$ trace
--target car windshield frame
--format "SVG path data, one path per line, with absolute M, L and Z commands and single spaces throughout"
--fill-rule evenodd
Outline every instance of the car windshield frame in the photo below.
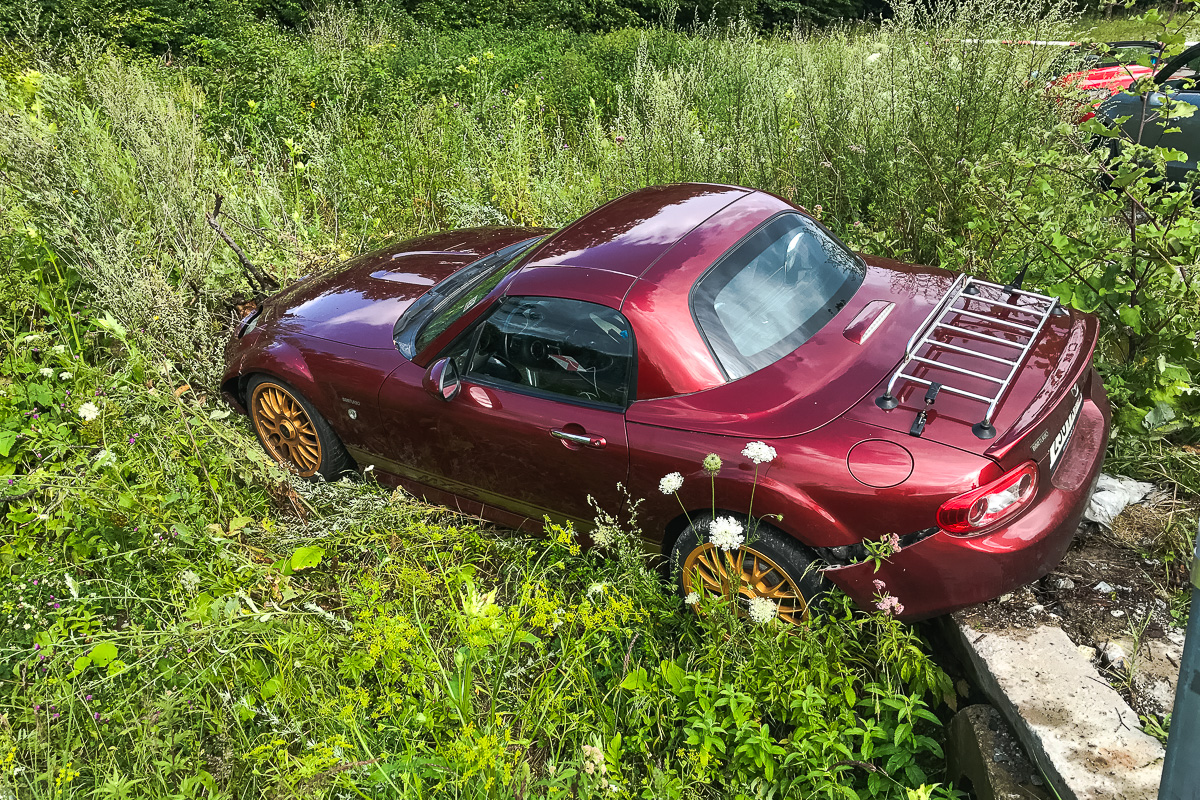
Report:
M 865 278 L 866 263 L 816 220 L 798 211 L 790 210 L 772 216 L 732 246 L 694 282 L 689 294 L 689 305 L 694 323 L 727 381 L 734 381 L 765 368 L 794 352 L 828 324 L 859 290 Z M 831 273 L 817 278 L 817 282 L 833 290 L 817 305 L 811 305 L 811 312 L 782 335 L 749 354 L 742 350 L 754 340 L 754 332 L 731 333 L 717 303 L 718 297 L 737 282 L 732 299 L 749 299 L 744 284 L 755 279 L 747 270 L 761 267 L 759 260 L 790 235 L 792 240 L 786 249 L 797 246 L 801 237 L 797 233 L 815 237 L 815 244 L 825 252 L 826 260 L 821 264 L 808 263 L 795 265 L 809 272 L 819 266 L 842 270 L 842 281 L 830 280 Z M 777 274 L 775 270 L 759 279 L 759 287 Z M 786 281 L 788 263 L 780 264 Z M 783 227 L 790 218 L 796 221 L 791 228 Z M 772 297 L 779 299 L 786 297 L 777 290 Z M 797 297 L 801 288 L 797 282 Z M 811 252 L 811 241 L 806 252 Z M 843 263 L 834 263 L 835 257 Z
M 422 348 L 418 344 L 427 327 L 444 312 L 485 284 L 490 278 L 498 277 L 497 283 L 517 266 L 530 251 L 548 237 L 543 235 L 516 242 L 466 265 L 433 286 L 402 313 L 393 328 L 393 339 L 397 348 L 406 359 L 413 360 Z M 475 304 L 460 309 L 459 316 Z M 453 319 L 435 337 L 453 324 Z

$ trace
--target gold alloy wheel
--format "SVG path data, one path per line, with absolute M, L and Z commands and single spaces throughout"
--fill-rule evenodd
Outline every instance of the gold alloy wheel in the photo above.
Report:
M 722 551 L 710 543 L 702 543 L 690 552 L 684 562 L 681 575 L 685 594 L 702 589 L 707 593 L 728 596 L 736 591 L 738 598 L 738 613 L 745 617 L 748 600 L 757 597 L 767 598 L 777 604 L 779 618 L 785 622 L 797 625 L 810 619 L 809 607 L 804 595 L 784 570 L 768 557 L 746 545 L 735 551 Z
M 301 477 L 310 477 L 316 473 L 322 461 L 322 449 L 319 437 L 312 421 L 299 402 L 288 390 L 275 383 L 265 382 L 255 387 L 251 401 L 253 422 L 257 433 L 271 456 L 281 463 L 291 464 Z

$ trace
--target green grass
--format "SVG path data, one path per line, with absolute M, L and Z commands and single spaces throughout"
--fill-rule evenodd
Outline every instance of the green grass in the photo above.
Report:
M 647 566 L 632 523 L 612 523 L 613 545 L 583 554 L 571 530 L 552 527 L 545 541 L 499 532 L 360 480 L 316 485 L 298 482 L 265 460 L 244 425 L 169 366 L 147 360 L 122 329 L 83 311 L 72 334 L 45 318 L 32 333 L 6 334 L 0 418 L 6 421 L 0 498 L 6 514 L 0 610 L 6 624 L 0 660 L 0 797 L 512 796 L 711 797 L 778 791 L 812 797 L 895 797 L 938 780 L 942 767 L 938 707 L 950 683 L 911 631 L 887 617 L 852 612 L 837 599 L 828 618 L 795 633 L 778 625 L 747 627 L 713 599 L 698 620 Z
M 946 44 L 961 38 L 1071 38 L 1078 22 L 1060 9 L 983 2 L 930 13 L 908 5 L 887 25 L 764 38 L 746 27 L 625 30 L 590 36 L 555 30 L 446 32 L 345 11 L 316 15 L 313 30 L 295 35 L 247 19 L 224 38 L 199 39 L 169 63 L 99 41 L 9 41 L 0 48 L 0 504 L 0 618 L 0 797 L 464 796 L 765 797 L 943 797 L 942 766 L 936 711 L 945 712 L 945 679 L 910 628 L 834 604 L 831 616 L 797 633 L 739 625 L 718 605 L 699 621 L 668 592 L 634 546 L 636 522 L 623 521 L 617 548 L 581 554 L 570 530 L 537 541 L 495 531 L 366 482 L 299 484 L 267 462 L 241 421 L 223 408 L 214 389 L 235 301 L 253 292 L 237 262 L 204 222 L 218 192 L 225 198 L 223 223 L 256 262 L 284 281 L 397 237 L 473 224 L 560 225 L 620 193 L 657 182 L 704 180 L 754 185 L 794 199 L 861 250 L 1007 279 L 1031 259 L 1030 282 L 1102 317 L 1101 365 L 1122 426 L 1113 464 L 1195 490 L 1194 457 L 1178 446 L 1196 440 L 1196 223 L 1192 207 L 1131 173 L 1124 195 L 1095 192 L 1096 163 L 1058 108 L 1026 84 L 1050 50 Z M 1131 230 L 1120 215 L 1125 202 L 1141 203 L 1148 222 Z

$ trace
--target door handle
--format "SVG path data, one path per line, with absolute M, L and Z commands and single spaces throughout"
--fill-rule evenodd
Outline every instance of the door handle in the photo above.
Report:
M 605 437 L 586 434 L 578 434 L 559 429 L 552 429 L 550 432 L 552 436 L 559 439 L 572 444 L 589 447 L 596 449 L 601 449 L 605 447 L 607 443 Z

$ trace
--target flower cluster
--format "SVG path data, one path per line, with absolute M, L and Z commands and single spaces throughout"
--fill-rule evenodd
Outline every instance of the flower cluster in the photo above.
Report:
M 97 418 L 100 412 L 99 408 L 93 402 L 86 402 L 79 407 L 78 414 L 83 421 L 89 422 Z
M 659 490 L 665 495 L 673 494 L 681 488 L 684 480 L 682 474 L 678 472 L 673 472 L 664 476 L 659 483 Z
M 777 616 L 778 608 L 775 602 L 765 597 L 753 597 L 748 602 L 748 615 L 751 621 L 758 624 L 764 624 L 768 623 Z
M 715 476 L 720 471 L 722 464 L 720 457 L 715 453 L 710 453 L 703 459 L 702 466 L 705 472 L 711 476 Z
M 583 760 L 582 769 L 588 775 L 598 779 L 600 788 L 618 791 L 619 787 L 610 784 L 607 778 L 607 767 L 604 753 L 599 747 L 588 745 L 582 745 Z
M 694 606 L 698 604 L 700 600 L 699 592 L 693 591 L 687 594 L 684 599 L 685 604 L 689 606 Z
M 776 458 L 777 454 L 776 450 L 771 446 L 761 441 L 757 441 L 747 444 L 742 451 L 742 455 L 757 465 L 770 462 Z
M 729 551 L 738 549 L 744 543 L 744 527 L 736 518 L 726 516 L 715 519 L 709 524 L 709 541 L 716 547 L 722 550 Z
M 883 581 L 876 579 L 873 583 L 876 593 L 876 600 L 875 607 L 886 615 L 893 616 L 903 613 L 904 607 L 897 597 L 890 595 L 887 591 L 886 585 Z

